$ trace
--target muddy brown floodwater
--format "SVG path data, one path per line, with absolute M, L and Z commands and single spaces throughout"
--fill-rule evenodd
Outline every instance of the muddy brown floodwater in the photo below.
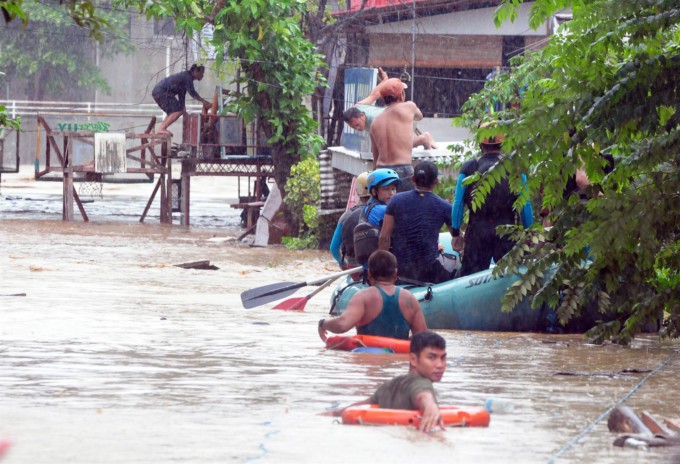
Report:
M 316 331 L 317 320 L 327 314 L 330 288 L 309 301 L 304 312 L 276 312 L 271 305 L 245 310 L 240 303 L 241 291 L 279 281 L 303 281 L 337 271 L 328 252 L 290 252 L 279 247 L 251 248 L 232 239 L 239 234 L 237 214 L 207 193 L 192 195 L 199 225 L 190 229 L 138 223 L 133 216 L 111 218 L 109 213 L 126 210 L 123 204 L 144 204 L 147 198 L 132 188 L 99 201 L 101 209 L 91 223 L 60 221 L 61 196 L 51 187 L 37 186 L 25 179 L 2 183 L 0 207 L 0 439 L 11 439 L 12 447 L 1 464 L 37 463 L 348 463 L 454 462 L 463 463 L 659 463 L 671 461 L 671 449 L 642 450 L 613 447 L 614 435 L 608 432 L 605 413 L 618 402 L 659 416 L 680 417 L 677 389 L 680 364 L 677 344 L 662 344 L 653 336 L 640 337 L 631 347 L 588 345 L 579 336 L 441 331 L 448 344 L 448 370 L 437 388 L 442 404 L 481 405 L 489 396 L 507 399 L 515 405 L 512 414 L 493 414 L 489 428 L 449 429 L 428 436 L 406 427 L 341 426 L 318 412 L 365 398 L 383 381 L 406 370 L 407 356 L 364 354 L 325 351 Z M 219 271 L 181 269 L 173 264 L 208 259 Z

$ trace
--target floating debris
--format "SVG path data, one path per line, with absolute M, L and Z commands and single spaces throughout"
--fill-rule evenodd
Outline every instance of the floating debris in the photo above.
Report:
M 173 265 L 184 269 L 214 270 L 220 270 L 217 266 L 210 264 L 209 260 L 201 260 L 203 261 L 198 261 L 179 264 Z
M 642 450 L 647 450 L 651 447 L 670 446 L 680 446 L 680 435 L 667 424 L 673 424 L 679 419 L 663 419 L 666 425 L 664 425 L 645 410 L 639 416 L 632 408 L 625 406 L 619 406 L 614 409 L 609 416 L 608 421 L 608 427 L 610 432 L 626 434 L 616 438 L 614 442 L 614 446 L 629 447 Z
M 642 374 L 652 372 L 648 369 L 625 369 L 615 372 L 579 372 L 563 371 L 557 372 L 553 375 L 572 376 L 581 376 L 604 377 L 616 377 L 624 375 L 635 374 Z

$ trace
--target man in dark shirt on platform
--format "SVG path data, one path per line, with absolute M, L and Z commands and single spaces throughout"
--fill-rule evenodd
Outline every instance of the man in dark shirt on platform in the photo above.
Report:
M 380 408 L 397 409 L 420 410 L 422 417 L 419 429 L 427 433 L 437 427 L 445 428 L 441 415 L 432 382 L 440 382 L 446 369 L 446 341 L 437 333 L 426 331 L 414 335 L 411 341 L 409 359 L 409 373 L 394 378 L 382 384 L 370 398 L 352 405 L 369 404 L 377 404 Z M 324 413 L 324 415 L 340 416 L 345 408 Z
M 185 97 L 187 92 L 195 99 L 202 102 L 205 108 L 209 108 L 213 105 L 208 101 L 202 98 L 196 91 L 193 84 L 193 80 L 203 80 L 205 67 L 194 64 L 190 69 L 167 77 L 159 82 L 154 88 L 152 92 L 152 96 L 161 109 L 168 115 L 159 127 L 158 134 L 171 134 L 167 128 L 179 118 L 185 111 Z

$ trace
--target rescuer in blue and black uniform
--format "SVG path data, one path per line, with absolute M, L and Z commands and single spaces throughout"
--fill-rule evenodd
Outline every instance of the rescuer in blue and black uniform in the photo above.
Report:
M 466 186 L 462 183 L 465 178 L 478 172 L 482 174 L 486 172 L 499 162 L 502 157 L 501 151 L 502 135 L 497 135 L 483 140 L 480 145 L 483 154 L 480 158 L 467 161 L 461 168 L 456 187 L 452 209 L 453 249 L 460 252 L 464 248 L 461 268 L 458 277 L 468 275 L 489 268 L 492 257 L 497 263 L 515 244 L 507 238 L 498 236 L 495 228 L 500 225 L 515 224 L 517 215 L 513 205 L 518 196 L 510 190 L 507 178 L 496 184 L 486 197 L 483 205 L 474 212 L 472 208 L 472 193 L 475 184 Z M 524 228 L 530 227 L 533 221 L 533 210 L 528 198 L 520 214 Z M 464 239 L 460 232 L 464 211 L 464 204 L 469 208 L 469 220 Z M 489 127 L 484 125 L 479 128 Z

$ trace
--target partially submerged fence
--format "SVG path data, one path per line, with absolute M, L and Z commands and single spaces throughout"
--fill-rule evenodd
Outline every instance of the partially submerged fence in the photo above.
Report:
M 89 221 L 83 203 L 73 185 L 75 177 L 79 175 L 86 180 L 101 182 L 104 175 L 141 175 L 152 181 L 157 173 L 158 179 L 140 219 L 142 223 L 156 195 L 160 190 L 160 219 L 162 223 L 172 223 L 172 196 L 167 193 L 172 190 L 171 139 L 169 135 L 155 133 L 156 116 L 151 117 L 142 133 L 129 131 L 130 127 L 121 127 L 121 121 L 138 115 L 98 113 L 55 113 L 48 115 L 37 114 L 36 123 L 36 145 L 35 176 L 37 180 L 51 173 L 60 173 L 63 183 L 63 220 L 72 221 L 74 200 L 84 220 Z M 57 130 L 46 119 L 72 118 L 74 122 L 56 122 Z M 106 118 L 106 121 L 95 118 Z

